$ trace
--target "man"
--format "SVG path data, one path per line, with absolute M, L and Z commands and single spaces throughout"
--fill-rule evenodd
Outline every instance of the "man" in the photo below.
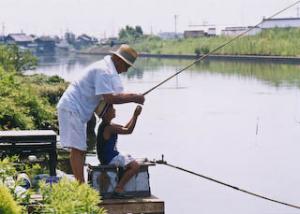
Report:
M 108 104 L 120 104 L 132 102 L 143 104 L 145 100 L 144 95 L 133 93 L 124 93 L 122 83 L 119 74 L 125 72 L 132 66 L 138 55 L 136 51 L 127 45 L 121 45 L 119 49 L 110 56 L 105 56 L 103 60 L 97 62 L 88 67 L 82 76 L 77 80 L 71 83 L 61 98 L 57 106 L 58 112 L 59 127 L 60 135 L 60 141 L 62 146 L 71 149 L 70 156 L 70 161 L 73 173 L 76 179 L 80 182 L 84 182 L 83 170 L 85 157 L 85 152 L 87 148 L 86 141 L 86 130 L 87 122 L 89 121 L 101 100 L 106 102 Z

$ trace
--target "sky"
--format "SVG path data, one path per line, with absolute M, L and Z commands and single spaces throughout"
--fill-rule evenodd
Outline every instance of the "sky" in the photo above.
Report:
M 265 17 L 269 17 L 278 11 L 297 1 L 295 0 L 206 0 L 151 0 L 149 1 L 141 0 L 37 0 L 0 0 L 0 34 L 15 33 L 23 32 L 28 34 L 45 35 L 57 35 L 61 36 L 67 31 L 73 32 L 78 35 L 84 33 L 92 35 L 98 38 L 108 37 L 117 35 L 120 29 L 127 25 L 134 26 L 140 25 L 144 32 L 156 34 L 160 32 L 175 32 L 175 14 L 176 16 L 176 28 L 177 32 L 182 32 L 185 30 L 199 29 L 204 27 L 192 27 L 189 25 L 204 25 L 202 24 L 214 25 L 219 30 L 227 26 L 251 26 L 255 25 Z M 298 10 L 296 6 L 281 14 L 277 17 L 296 17 L 300 11 L 300 3 Z

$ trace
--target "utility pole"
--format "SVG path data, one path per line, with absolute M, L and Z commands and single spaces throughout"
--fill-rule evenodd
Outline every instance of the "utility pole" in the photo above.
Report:
M 2 26 L 2 36 L 5 36 L 5 23 L 3 21 Z
M 178 15 L 175 14 L 174 16 L 174 20 L 175 24 L 174 22 L 175 26 L 175 38 L 177 38 L 177 21 Z

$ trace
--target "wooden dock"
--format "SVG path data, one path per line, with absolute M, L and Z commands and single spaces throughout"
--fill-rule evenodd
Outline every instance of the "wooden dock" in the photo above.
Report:
M 109 214 L 129 214 L 127 213 L 134 214 L 164 214 L 164 201 L 163 201 L 152 195 L 151 197 L 140 198 L 126 199 L 104 199 L 100 206 L 106 209 L 108 213 Z

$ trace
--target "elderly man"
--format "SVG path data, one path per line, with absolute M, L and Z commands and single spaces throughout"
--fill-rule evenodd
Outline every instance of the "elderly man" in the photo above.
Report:
M 121 45 L 119 49 L 110 56 L 105 56 L 103 60 L 97 62 L 88 67 L 82 76 L 71 84 L 64 93 L 57 106 L 58 114 L 60 137 L 61 146 L 71 149 L 70 156 L 70 160 L 73 173 L 76 179 L 80 182 L 84 182 L 83 170 L 85 157 L 85 152 L 87 148 L 86 141 L 87 137 L 86 130 L 87 123 L 91 118 L 99 103 L 103 101 L 109 104 L 120 104 L 132 102 L 140 104 L 143 104 L 145 100 L 144 95 L 133 93 L 124 93 L 122 83 L 119 74 L 127 71 L 130 66 L 132 66 L 137 57 L 137 52 L 127 45 Z

